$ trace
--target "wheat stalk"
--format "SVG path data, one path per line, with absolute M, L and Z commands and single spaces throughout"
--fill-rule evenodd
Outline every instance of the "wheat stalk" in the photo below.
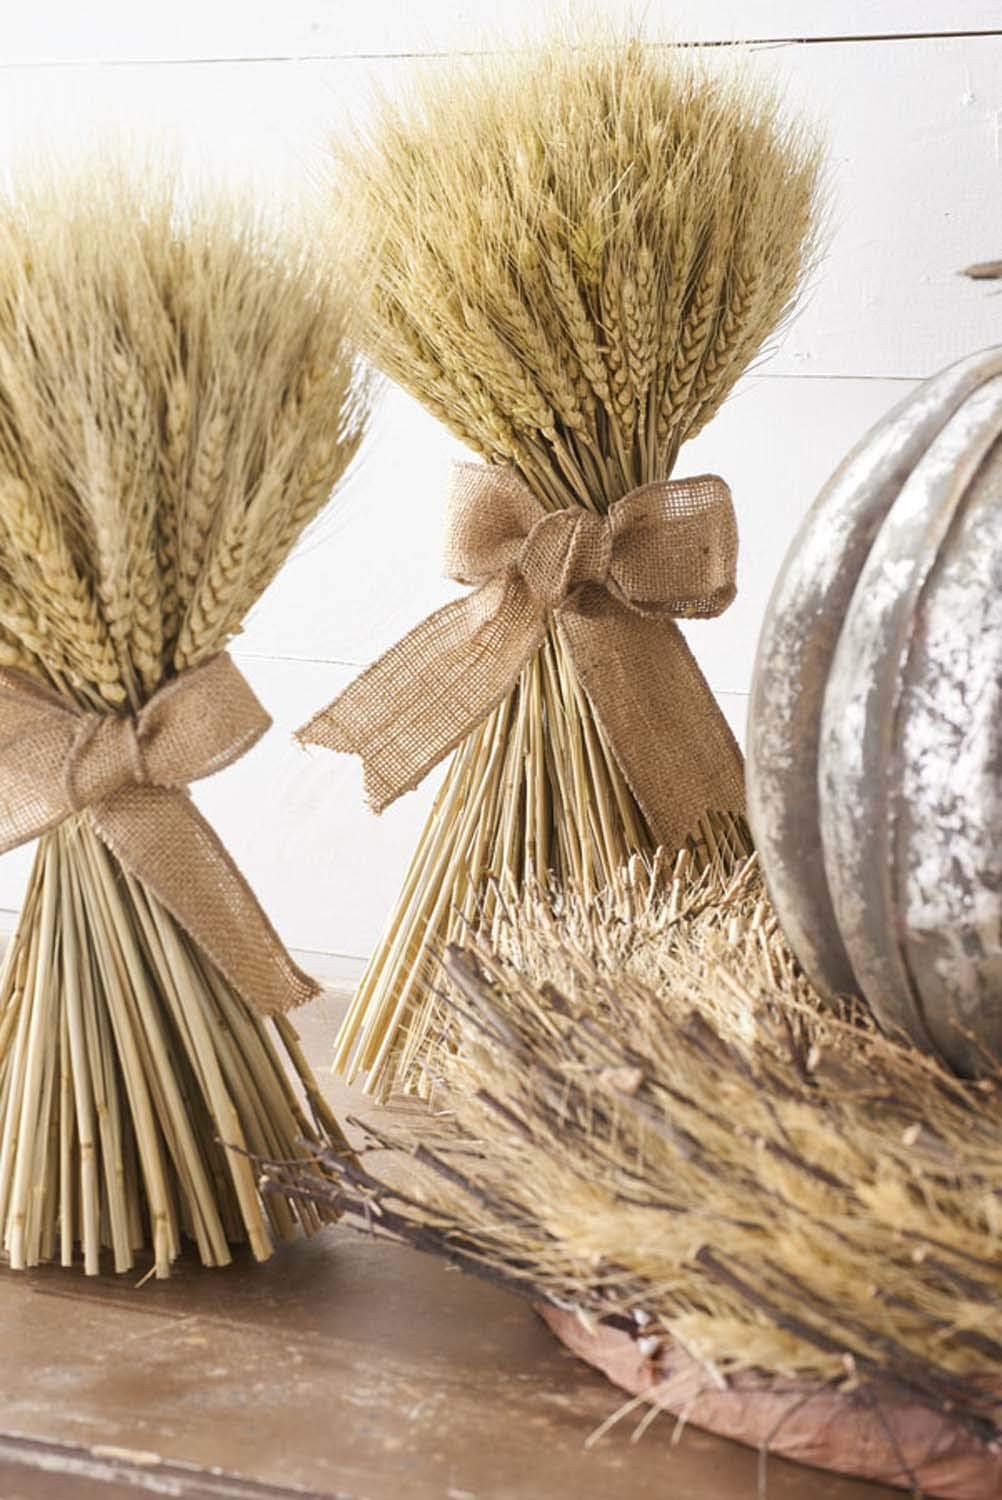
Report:
M 124 712 L 137 709 L 172 676 L 219 653 L 344 473 L 361 441 L 368 387 L 346 337 L 343 299 L 324 264 L 293 228 L 280 231 L 242 208 L 205 198 L 186 208 L 167 173 L 119 171 L 36 182 L 0 200 L 0 659 L 52 685 L 81 707 Z M 42 838 L 0 984 L 0 1236 L 13 1268 L 56 1257 L 96 1274 L 105 1248 L 121 1272 L 142 1252 L 161 1277 L 188 1238 L 206 1265 L 223 1265 L 242 1240 L 259 1259 L 300 1226 L 310 1231 L 332 1215 L 260 1195 L 251 1157 L 263 1153 L 295 1157 L 320 1145 L 345 1146 L 286 1020 L 266 1020 L 240 998 L 155 898 L 117 863 L 83 814 Z
M 669 476 L 681 443 L 714 411 L 763 340 L 788 313 L 815 242 L 819 155 L 807 132 L 785 121 L 772 94 L 736 71 L 713 74 L 689 52 L 592 37 L 436 70 L 402 103 L 382 101 L 368 130 L 336 145 L 334 185 L 338 237 L 358 283 L 359 338 L 378 364 L 489 462 L 511 464 L 549 510 L 578 504 L 602 511 L 635 486 Z M 379 1090 L 418 1059 L 436 1008 L 428 990 L 429 956 L 443 941 L 494 918 L 497 881 L 517 889 L 534 874 L 574 880 L 592 893 L 612 881 L 633 852 L 653 854 L 652 838 L 555 633 L 538 660 L 527 666 L 510 702 L 455 755 L 383 939 L 371 959 L 338 1043 L 337 1063 Z
M 736 71 L 713 74 L 690 53 L 611 38 L 587 39 L 436 70 L 402 103 L 382 101 L 368 130 L 336 145 L 334 187 L 338 237 L 357 282 L 359 338 L 378 364 L 487 461 L 513 465 L 548 510 L 579 504 L 602 511 L 634 486 L 669 475 L 682 442 L 713 413 L 757 349 L 788 312 L 815 245 L 819 154 L 807 132 L 785 121 L 772 94 Z M 443 941 L 496 918 L 498 882 L 516 890 L 533 875 L 572 879 L 592 893 L 612 881 L 633 852 L 652 854 L 652 837 L 555 633 L 527 668 L 509 703 L 456 754 L 383 939 L 373 955 L 338 1041 L 337 1063 L 381 1091 L 399 1074 L 413 1077 L 436 1006 L 428 987 L 430 955 Z

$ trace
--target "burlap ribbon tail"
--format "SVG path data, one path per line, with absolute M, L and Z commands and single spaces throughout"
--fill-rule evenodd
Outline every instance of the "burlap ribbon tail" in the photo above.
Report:
M 721 613 L 734 598 L 738 534 L 729 489 L 716 475 L 649 483 L 624 496 L 604 516 L 577 506 L 548 513 L 513 470 L 473 463 L 456 465 L 448 515 L 445 572 L 475 591 L 433 613 L 354 680 L 343 693 L 299 730 L 299 740 L 362 757 L 368 803 L 378 812 L 415 785 L 511 692 L 553 620 L 591 707 L 657 842 L 678 847 L 707 810 L 738 811 L 744 808 L 743 759 L 732 734 L 675 621 L 679 618 L 707 618 Z
M 189 783 L 226 767 L 252 747 L 272 721 L 228 655 L 224 653 L 168 682 L 133 717 L 87 711 L 32 677 L 0 668 L 0 853 L 45 833 L 76 814 L 84 814 L 121 865 L 152 892 L 247 1002 L 263 1013 L 284 1011 L 316 995 L 319 987 L 295 965 L 240 871 L 185 789 Z

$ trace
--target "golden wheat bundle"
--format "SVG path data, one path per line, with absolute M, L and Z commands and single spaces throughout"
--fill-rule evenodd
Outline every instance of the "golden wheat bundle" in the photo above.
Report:
M 564 1337 L 606 1367 L 639 1396 L 648 1419 L 661 1409 L 810 1461 L 965 1500 L 996 1494 L 1002 1468 L 1002 1227 L 997 1186 L 1002 1170 L 1002 1075 L 962 1082 L 925 1054 L 880 1033 L 862 1009 L 833 1007 L 810 989 L 778 930 L 755 860 L 715 861 L 699 875 L 683 851 L 668 882 L 639 862 L 600 898 L 532 893 L 507 912 L 496 949 L 452 950 L 440 980 L 461 1044 L 438 1051 L 436 1111 L 414 1105 L 370 1134 L 370 1153 L 337 1167 L 336 1189 L 310 1169 L 276 1170 L 275 1179 L 322 1202 L 332 1192 L 361 1229 L 393 1235 L 546 1305 Z
M 414 1080 L 437 1003 L 428 985 L 430 955 L 445 941 L 499 918 L 496 885 L 552 876 L 595 892 L 611 881 L 632 853 L 681 845 L 702 819 L 725 840 L 743 840 L 741 754 L 674 621 L 719 613 L 733 598 L 736 534 L 728 487 L 717 477 L 669 480 L 681 446 L 711 419 L 736 379 L 790 308 L 815 240 L 819 152 L 767 91 L 734 71 L 715 75 L 687 51 L 595 40 L 431 70 L 405 105 L 384 104 L 367 133 L 337 148 L 337 221 L 359 284 L 360 340 L 376 362 L 487 462 L 459 466 L 448 521 L 447 572 L 478 589 L 421 625 L 301 731 L 305 741 L 362 754 L 370 802 L 378 811 L 456 749 L 385 933 L 367 968 L 339 1040 L 337 1063 L 380 1089 L 398 1075 Z
M 12 1268 L 57 1257 L 96 1274 L 104 1246 L 121 1272 L 143 1248 L 162 1277 L 187 1235 L 210 1266 L 228 1262 L 231 1243 L 245 1241 L 259 1259 L 281 1238 L 330 1216 L 262 1199 L 247 1153 L 296 1154 L 343 1144 L 283 1011 L 316 991 L 287 955 L 241 875 L 189 797 L 187 783 L 225 766 L 253 744 L 270 722 L 224 649 L 358 449 L 366 412 L 365 385 L 345 333 L 343 299 L 302 235 L 208 196 L 187 205 L 167 172 L 118 168 L 13 189 L 0 202 L 0 835 L 3 849 L 41 835 L 20 919 L 0 979 L 0 1229 Z

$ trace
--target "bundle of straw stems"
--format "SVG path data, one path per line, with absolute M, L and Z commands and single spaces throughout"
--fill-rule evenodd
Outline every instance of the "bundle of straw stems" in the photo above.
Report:
M 383 101 L 366 131 L 336 146 L 334 184 L 337 227 L 358 282 L 359 339 L 377 364 L 488 463 L 511 466 L 548 511 L 578 505 L 602 512 L 632 488 L 670 475 L 683 442 L 701 430 L 790 307 L 816 242 L 820 154 L 808 132 L 784 119 L 772 93 L 731 67 L 711 75 L 692 53 L 590 36 L 583 41 L 431 70 L 402 105 Z M 397 906 L 366 971 L 338 1043 L 337 1065 L 384 1091 L 397 1077 L 423 1087 L 419 1060 L 438 1011 L 429 981 L 429 957 L 442 943 L 499 917 L 498 889 L 550 874 L 589 893 L 603 888 L 635 852 L 652 855 L 655 841 L 553 628 L 511 695 L 455 754 L 408 872 Z M 712 809 L 726 838 L 746 836 L 729 809 Z M 686 735 L 666 704 L 665 734 Z
M 369 1149 L 336 1167 L 337 1187 L 309 1168 L 274 1169 L 273 1180 L 320 1203 L 334 1193 L 356 1227 L 417 1246 L 538 1302 L 576 1311 L 586 1327 L 609 1323 L 656 1349 L 680 1348 L 703 1364 L 708 1390 L 752 1371 L 794 1394 L 798 1411 L 813 1391 L 841 1392 L 849 1402 L 918 1406 L 947 1415 L 987 1456 L 1002 1442 L 1002 1226 L 996 1185 L 1002 1173 L 1002 1071 L 975 1082 L 960 1080 L 906 1041 L 885 1036 L 855 1002 L 835 1007 L 810 989 L 780 933 L 755 859 L 715 859 L 700 872 L 684 850 L 660 869 L 635 859 L 618 884 L 592 899 L 571 891 L 529 891 L 508 912 L 493 953 L 485 944 L 448 954 L 442 982 L 460 1045 L 437 1053 L 435 1111 L 414 1101 L 368 1125 Z
M 156 163 L 69 172 L 11 191 L 0 202 L 0 662 L 39 679 L 85 709 L 132 714 L 172 676 L 209 659 L 225 646 L 347 467 L 362 436 L 367 399 L 346 334 L 342 297 L 302 237 L 208 194 L 186 207 L 168 170 Z M 266 1019 L 240 997 L 152 894 L 118 864 L 83 814 L 42 837 L 0 980 L 0 1226 L 10 1266 L 20 1269 L 54 1257 L 96 1274 L 107 1246 L 116 1272 L 129 1269 L 141 1248 L 162 1277 L 188 1236 L 206 1265 L 225 1264 L 236 1241 L 265 1259 L 273 1242 L 333 1216 L 262 1197 L 249 1153 L 296 1158 L 312 1147 L 344 1145 L 286 1018 Z

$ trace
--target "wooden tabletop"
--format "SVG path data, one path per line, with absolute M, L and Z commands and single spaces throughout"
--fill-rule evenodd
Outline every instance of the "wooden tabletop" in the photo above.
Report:
M 562 1349 L 527 1305 L 426 1257 L 334 1227 L 315 1239 L 282 1248 L 269 1263 L 208 1271 L 184 1259 L 170 1281 L 137 1287 L 138 1276 L 93 1278 L 51 1267 L 32 1273 L 0 1273 L 0 1500 L 104 1500 L 146 1493 L 192 1500 L 268 1500 L 298 1496 L 363 1500 L 757 1500 L 757 1455 L 689 1428 L 675 1445 L 673 1419 L 658 1418 L 638 1443 L 630 1440 L 638 1415 L 627 1416 L 590 1449 L 585 1441 L 623 1401 L 614 1387 Z M 878 1500 L 901 1492 L 857 1484 L 776 1460 L 767 1465 L 768 1500 Z M 323 1074 L 336 1015 L 323 1001 L 301 1024 L 308 1047 Z M 360 1106 L 332 1086 L 338 1109 Z

